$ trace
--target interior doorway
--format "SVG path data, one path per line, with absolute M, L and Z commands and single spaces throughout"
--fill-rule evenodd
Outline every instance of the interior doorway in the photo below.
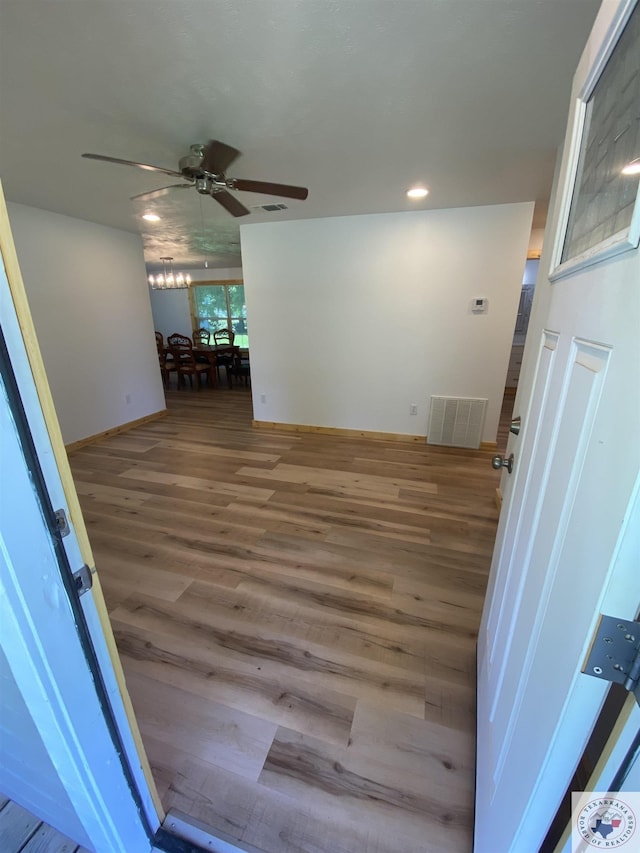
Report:
M 519 303 L 517 311 L 510 356 L 505 382 L 505 386 L 497 437 L 498 450 L 502 451 L 506 449 L 512 413 L 520 375 L 527 333 L 540 261 L 540 254 L 537 250 L 535 254 L 530 253 L 526 260 Z

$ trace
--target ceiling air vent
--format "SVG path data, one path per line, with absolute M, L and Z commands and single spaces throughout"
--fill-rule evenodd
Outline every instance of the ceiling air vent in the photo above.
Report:
M 282 203 L 271 203 L 267 204 L 254 206 L 254 210 L 263 210 L 269 212 L 275 212 L 288 209 L 288 206 Z

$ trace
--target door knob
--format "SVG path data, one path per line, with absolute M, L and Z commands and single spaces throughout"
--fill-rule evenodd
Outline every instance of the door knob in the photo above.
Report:
M 521 427 L 521 417 L 519 416 L 513 419 L 512 419 L 509 431 L 513 434 L 517 436 L 519 434 Z
M 503 458 L 501 455 L 497 455 L 493 456 L 491 464 L 494 469 L 498 470 L 503 467 L 505 467 L 510 475 L 513 469 L 514 459 L 514 455 L 512 452 L 507 459 Z

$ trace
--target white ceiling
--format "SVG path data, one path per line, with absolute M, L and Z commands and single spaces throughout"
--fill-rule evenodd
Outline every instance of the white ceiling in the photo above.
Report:
M 147 263 L 156 265 L 161 254 L 174 255 L 176 266 L 233 266 L 238 264 L 240 223 L 537 200 L 543 218 L 557 149 L 563 138 L 572 77 L 600 0 L 127 0 L 0 0 L 0 171 L 7 199 L 143 234 Z M 233 176 L 308 186 L 308 201 L 285 200 L 288 210 L 270 214 L 258 211 L 238 221 L 194 189 L 171 191 L 152 203 L 132 203 L 128 197 L 176 182 L 159 174 L 80 158 L 87 151 L 174 168 L 191 145 L 213 137 L 244 152 L 228 171 Z M 432 189 L 426 201 L 408 202 L 404 189 L 419 181 Z M 237 193 L 247 207 L 277 200 L 270 196 Z M 163 220 L 150 226 L 139 215 L 152 207 Z

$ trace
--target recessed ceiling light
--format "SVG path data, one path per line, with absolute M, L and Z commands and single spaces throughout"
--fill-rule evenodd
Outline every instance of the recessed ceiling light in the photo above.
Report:
M 152 213 L 145 213 L 142 217 L 143 219 L 151 222 L 155 222 L 160 221 L 160 217 L 156 214 Z
M 640 174 L 640 158 L 637 158 L 626 165 L 622 170 L 622 174 L 630 176 L 636 175 Z
M 406 194 L 409 198 L 414 199 L 420 199 L 426 197 L 430 191 L 426 188 L 417 186 L 409 189 Z

